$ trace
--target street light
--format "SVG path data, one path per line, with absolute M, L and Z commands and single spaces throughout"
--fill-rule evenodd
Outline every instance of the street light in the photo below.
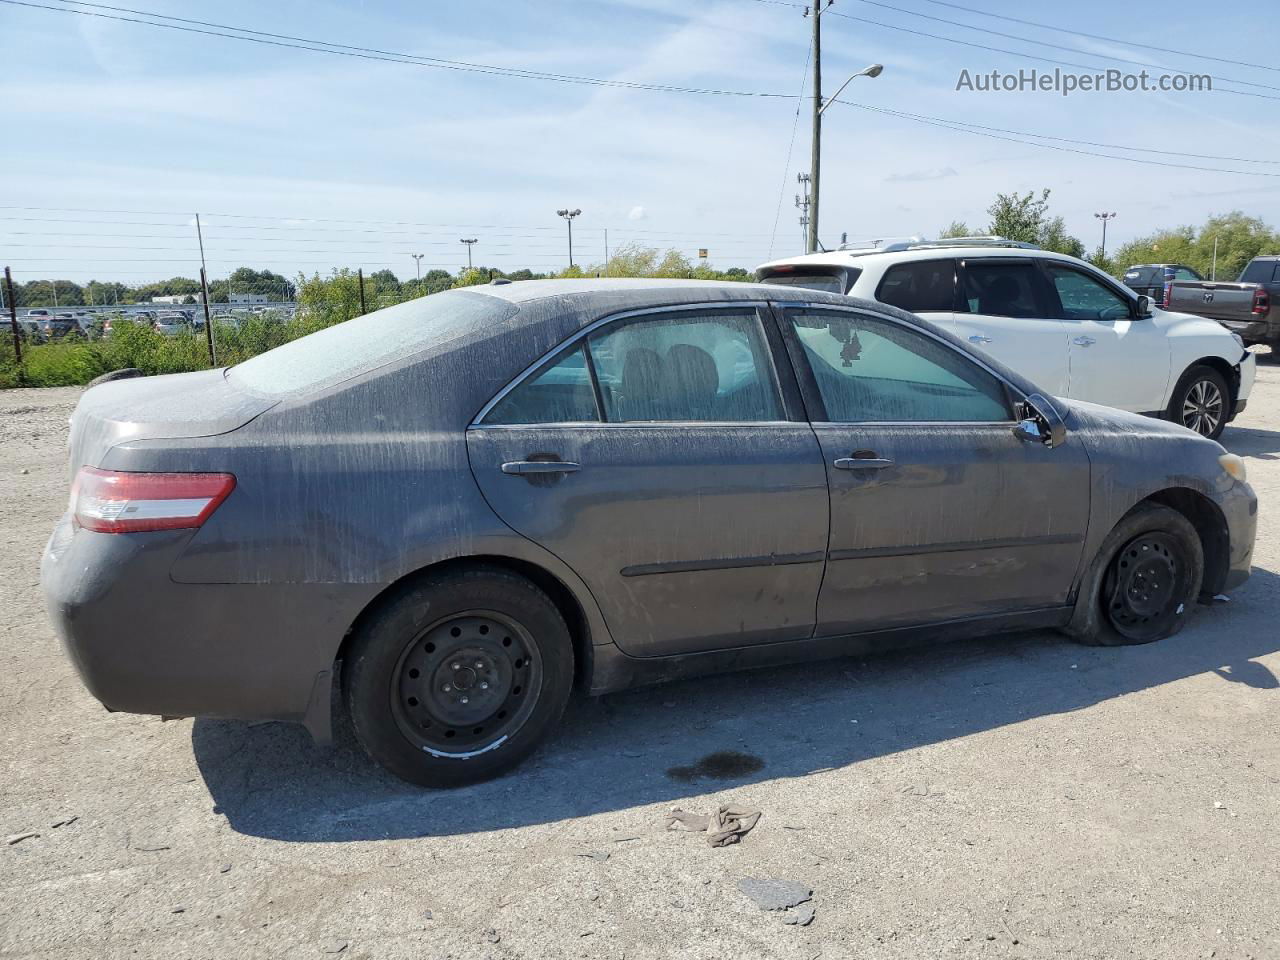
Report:
M 421 279 L 420 266 L 421 259 L 425 256 L 421 253 L 409 254 L 415 260 L 415 264 L 417 275 L 417 280 L 419 284 Z
M 1118 215 L 1114 212 L 1103 212 L 1094 214 L 1095 218 L 1100 219 L 1103 227 L 1102 234 L 1101 257 L 1105 259 L 1106 251 L 1106 240 L 1107 224 L 1109 220 L 1113 219 Z
M 878 77 L 883 71 L 883 64 L 873 64 L 852 75 L 839 87 L 834 95 L 824 101 L 821 94 L 820 53 L 820 17 L 815 16 L 813 27 L 814 72 L 810 187 L 811 207 L 809 214 L 807 252 L 817 252 L 818 247 L 821 147 L 821 115 L 854 79 L 864 76 L 871 78 Z
M 884 67 L 880 64 L 873 64 L 856 73 L 852 74 L 837 90 L 831 97 L 827 98 L 818 111 L 820 116 L 831 103 L 835 101 L 849 84 L 856 78 L 864 76 L 871 78 L 877 78 L 883 71 Z
M 468 264 L 468 268 L 469 272 L 473 268 L 472 263 L 472 245 L 478 242 L 477 238 L 472 238 L 468 239 L 460 239 L 460 242 L 467 246 Z
M 568 227 L 569 261 L 569 268 L 573 269 L 572 230 L 572 220 L 583 212 L 579 209 L 562 209 L 557 211 L 557 214 L 566 220 Z

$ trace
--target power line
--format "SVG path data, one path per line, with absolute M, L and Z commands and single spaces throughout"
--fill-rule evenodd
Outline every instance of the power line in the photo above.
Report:
M 770 242 L 768 259 L 772 260 L 777 231 L 790 173 L 790 166 L 802 108 L 804 95 L 808 80 L 809 64 L 813 54 L 812 41 L 809 46 L 802 75 L 802 82 L 796 105 L 796 109 L 789 141 L 773 226 L 770 236 Z M 783 3 L 785 0 L 766 0 L 772 3 Z
M 858 2 L 907 15 L 1017 41 L 1079 54 L 1087 52 L 1074 47 L 1038 40 L 1018 35 L 1010 34 L 914 11 L 875 0 L 855 0 Z M 1088 55 L 1127 64 L 1174 72 L 1190 73 L 1190 71 L 1144 61 L 1129 59 L 1115 55 L 1091 51 Z M 1271 90 L 1280 90 L 1280 86 L 1270 85 L 1229 77 L 1212 76 L 1213 80 L 1234 83 Z
M 1245 176 L 1280 178 L 1280 173 L 1271 173 L 1260 171 L 1243 171 L 1184 164 L 1099 153 L 1068 147 L 1005 136 L 966 126 L 961 122 L 915 114 L 843 100 L 836 100 L 841 104 L 869 111 L 911 120 L 952 130 L 1004 141 L 1018 143 L 1075 154 L 1142 164 L 1208 172 L 1229 173 Z
M 607 79 L 567 74 L 557 74 L 386 51 L 280 34 L 271 34 L 235 26 L 183 19 L 150 12 L 86 2 L 79 5 L 138 14 L 134 17 L 34 3 L 29 0 L 0 0 L 9 5 L 136 24 L 176 31 L 243 41 L 268 46 L 302 50 L 361 59 L 374 60 L 456 71 L 488 74 L 503 77 L 660 92 L 743 97 L 790 98 L 786 95 Z M 151 20 L 138 19 L 138 16 L 156 18 Z M 196 27 L 184 24 L 204 24 Z M 168 19 L 175 22 L 156 22 Z
M 930 39 L 938 40 L 977 49 L 1011 55 L 1025 59 L 1055 64 L 1098 73 L 1105 72 L 1105 68 L 1094 65 L 1060 60 L 1024 52 L 967 41 L 865 18 L 828 10 L 827 12 L 836 17 Z M 1280 100 L 1280 96 L 1237 90 L 1216 86 L 1211 91 L 1271 100 Z M 0 0 L 0 2 L 15 2 L 15 0 Z
M 1280 72 L 1280 67 L 1218 57 L 1205 54 L 1152 45 L 1129 39 L 1122 40 L 1072 29 L 990 12 L 942 0 L 924 0 L 924 1 L 978 15 L 1062 33 L 1072 34 L 1090 39 L 1197 58 L 1239 66 Z

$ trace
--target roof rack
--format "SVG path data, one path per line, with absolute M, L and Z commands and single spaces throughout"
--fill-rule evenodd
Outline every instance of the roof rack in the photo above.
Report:
M 925 249 L 938 247 L 975 246 L 985 246 L 1027 249 L 1042 249 L 1036 244 L 1012 240 L 1004 237 L 993 235 L 977 235 L 973 236 L 953 237 L 927 241 L 919 241 L 910 245 L 909 249 Z
M 838 252 L 859 253 L 874 253 L 908 249 L 913 244 L 925 242 L 921 237 L 913 235 L 905 237 L 878 238 L 859 241 L 852 241 L 843 243 L 837 248 Z

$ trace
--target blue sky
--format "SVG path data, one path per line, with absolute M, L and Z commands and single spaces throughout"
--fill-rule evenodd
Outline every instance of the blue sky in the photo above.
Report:
M 51 276 L 139 281 L 196 272 L 191 212 L 200 211 L 214 277 L 244 263 L 290 273 L 356 265 L 413 276 L 412 252 L 423 252 L 423 268 L 465 266 L 461 236 L 477 237 L 476 261 L 501 267 L 559 268 L 566 259 L 559 207 L 578 207 L 575 260 L 600 261 L 607 227 L 611 246 L 634 240 L 693 253 L 706 246 L 715 266 L 750 266 L 799 249 L 794 175 L 808 164 L 808 117 L 802 115 L 788 165 L 795 100 L 663 93 L 510 78 L 321 54 L 0 4 L 0 96 L 11 137 L 0 148 L 0 256 L 23 279 Z M 645 0 L 350 3 L 138 0 L 136 9 L 415 55 L 593 77 L 795 95 L 801 88 L 810 27 L 800 10 L 774 0 Z M 1116 210 L 1110 242 L 1236 208 L 1280 223 L 1280 178 L 1198 171 L 1082 156 L 833 105 L 824 126 L 823 240 L 934 233 L 956 218 L 980 227 L 995 191 L 1053 189 L 1053 208 L 1092 248 L 1099 238 L 1094 211 Z M 844 18 L 824 19 L 825 91 L 871 62 L 885 64 L 882 77 L 856 80 L 844 97 L 880 108 L 1079 140 L 1280 161 L 1279 100 L 1215 93 L 981 93 L 955 90 L 959 73 L 1054 66 Z M 1278 35 L 1274 0 L 1238 0 L 1204 17 L 1205 5 L 1184 0 L 1078 1 L 1070 5 L 992 0 L 956 0 L 962 6 L 1175 49 L 1272 65 Z M 1150 51 L 990 18 L 925 0 L 837 0 L 832 12 L 1044 57 L 1128 69 L 1108 55 L 1265 84 L 1237 88 L 1280 98 L 1280 72 Z M 1129 153 L 1166 162 L 1280 174 L 1280 166 Z M 1073 48 L 1068 52 L 984 33 L 982 28 Z M 18 206 L 144 213 L 19 210 Z M 972 24 L 967 30 L 901 11 Z

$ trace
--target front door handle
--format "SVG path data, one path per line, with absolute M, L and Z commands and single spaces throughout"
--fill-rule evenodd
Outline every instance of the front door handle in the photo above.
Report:
M 1086 336 L 1081 336 L 1074 338 L 1072 342 L 1076 345 L 1084 347 L 1090 346 L 1096 343 L 1096 339 Z
M 861 458 L 852 457 L 848 458 L 839 458 L 833 461 L 833 466 L 838 469 L 845 470 L 879 470 L 893 466 L 895 462 L 891 459 L 875 458 Z
M 968 337 L 969 342 L 976 344 L 992 343 L 992 338 L 982 334 L 975 334 Z
M 515 475 L 539 475 L 573 473 L 582 469 L 579 463 L 554 460 L 525 460 L 505 462 L 501 465 L 501 469 L 504 474 Z

